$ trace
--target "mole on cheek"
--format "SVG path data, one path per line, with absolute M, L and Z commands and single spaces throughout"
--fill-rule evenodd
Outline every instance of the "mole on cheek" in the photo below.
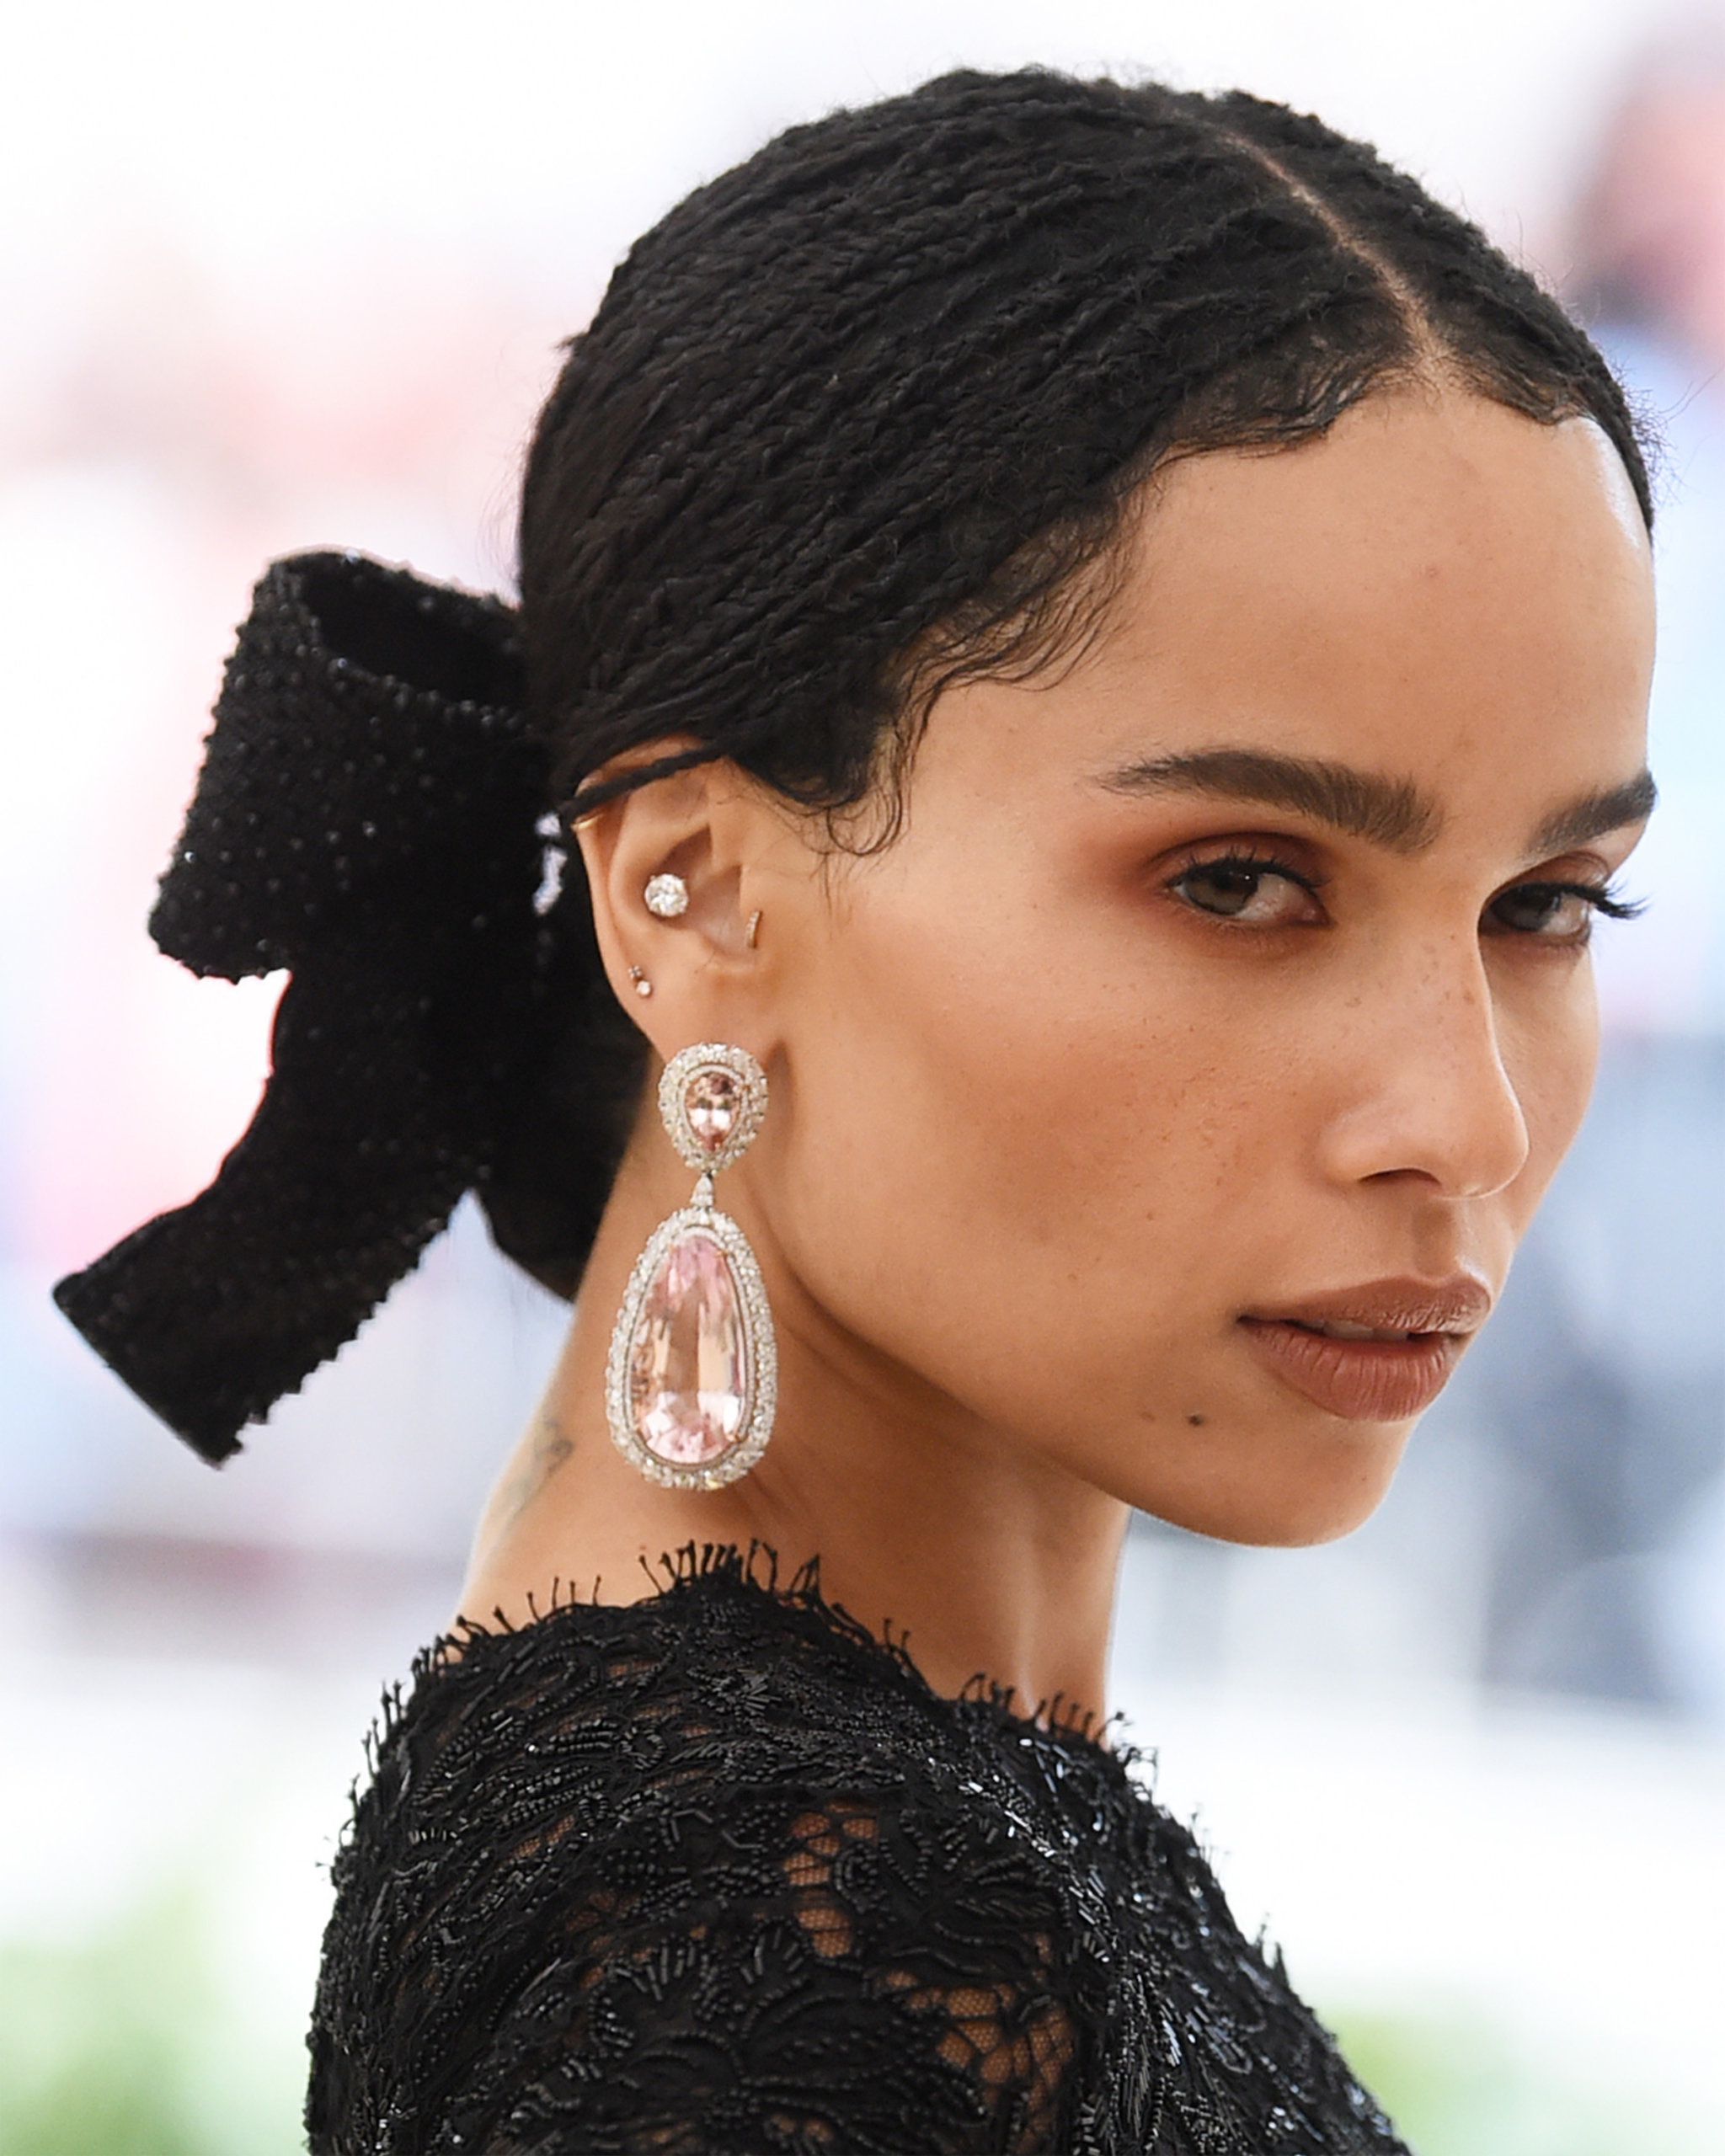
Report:
M 1204 1426 L 1207 1418 L 1202 1412 L 1192 1412 L 1188 1415 L 1187 1419 L 1189 1425 L 1195 1428 Z

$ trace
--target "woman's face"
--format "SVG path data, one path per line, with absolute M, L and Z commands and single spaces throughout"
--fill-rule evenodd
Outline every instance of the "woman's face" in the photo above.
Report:
M 1344 1532 L 1381 1497 L 1407 1433 L 1500 1291 L 1515 1245 L 1582 1116 L 1596 1051 L 1588 936 L 1599 893 L 1628 854 L 1647 808 L 1642 731 L 1653 643 L 1649 552 L 1626 475 L 1591 424 L 1544 426 L 1471 395 L 1405 392 L 1368 400 L 1321 440 L 1270 453 L 1210 453 L 1176 465 L 1156 484 L 1106 632 L 1077 662 L 1029 684 L 976 682 L 941 697 L 913 766 L 904 834 L 884 852 L 792 877 L 766 902 L 782 957 L 774 1114 L 741 1175 L 803 1318 L 884 1380 L 1155 1514 L 1240 1541 L 1300 1542 Z

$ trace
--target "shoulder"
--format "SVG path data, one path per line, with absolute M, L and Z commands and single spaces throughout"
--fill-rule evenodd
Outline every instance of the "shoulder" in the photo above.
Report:
M 395 1809 L 410 1788 L 416 1817 L 440 1806 L 484 1808 L 545 1790 L 583 1807 L 590 1797 L 606 1825 L 705 1780 L 725 1793 L 857 1776 L 883 1787 L 912 1781 L 932 1786 L 995 1758 L 999 1737 L 964 1705 L 933 1693 L 900 1647 L 880 1641 L 821 1598 L 816 1581 L 804 1575 L 781 1588 L 761 1564 L 724 1549 L 686 1553 L 662 1590 L 629 1605 L 562 1604 L 527 1625 L 467 1628 L 420 1657 L 407 1703 L 391 1703 L 377 1743 L 372 1810 Z
M 622 1609 L 565 1608 L 521 1630 L 473 1636 L 424 1664 L 409 1703 L 393 1716 L 341 1859 L 313 2045 L 330 2114 L 315 2148 L 340 2148 L 334 2113 L 408 2111 L 484 2143 L 505 2111 L 598 2147 L 660 2148 L 698 2117 L 702 2151 L 798 2147 L 956 2149 L 1042 2146 L 1053 2127 L 1097 2002 L 1057 1853 L 1060 1828 L 1002 1756 L 996 1727 L 932 1694 L 909 1664 L 804 1590 L 763 1594 L 739 1566 L 692 1568 L 662 1596 Z
M 1028 1790 L 1043 1803 L 1082 1783 L 1073 1801 L 1089 1827 L 1098 1802 L 1129 1814 L 1138 1798 L 1123 1764 L 1094 1743 L 1060 1735 L 1012 1714 L 999 1694 L 953 1700 L 933 1692 L 901 1647 L 879 1640 L 821 1597 L 816 1579 L 804 1573 L 781 1588 L 769 1567 L 724 1548 L 685 1553 L 663 1590 L 629 1605 L 563 1604 L 526 1626 L 468 1627 L 420 1657 L 409 1700 L 389 1703 L 377 1746 L 376 1787 L 360 1812 L 396 1809 L 410 1785 L 416 1816 L 442 1804 L 487 1806 L 545 1786 L 579 1802 L 590 1790 L 607 1822 L 705 1776 L 727 1791 L 830 1779 L 950 1791 L 970 1809 L 995 1799 L 1023 1813 Z

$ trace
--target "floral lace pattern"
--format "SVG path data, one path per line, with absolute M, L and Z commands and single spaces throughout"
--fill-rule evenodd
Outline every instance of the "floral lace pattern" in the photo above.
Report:
M 1242 1936 L 1190 1835 L 1154 1805 L 1119 1756 L 1084 1735 L 1023 1720 L 998 1695 L 937 1696 L 907 1660 L 824 1602 L 809 1573 L 781 1592 L 734 1551 L 686 1556 L 661 1595 L 622 1608 L 566 1604 L 519 1630 L 470 1629 L 421 1657 L 407 1702 L 392 1701 L 343 1850 L 313 2020 L 307 2123 L 313 2156 L 1391 2156 L 1402 2147 L 1274 1962 Z

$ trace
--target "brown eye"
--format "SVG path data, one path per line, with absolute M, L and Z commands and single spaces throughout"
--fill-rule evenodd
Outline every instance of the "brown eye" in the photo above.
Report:
M 1537 883 L 1516 886 L 1498 896 L 1487 909 L 1483 926 L 1498 932 L 1535 937 L 1554 942 L 1585 942 L 1590 934 L 1594 915 L 1598 910 L 1624 911 L 1612 904 L 1606 892 L 1589 886 L 1553 883 Z
M 1219 918 L 1239 921 L 1255 926 L 1277 926 L 1312 921 L 1319 916 L 1314 894 L 1306 880 L 1279 864 L 1236 856 L 1192 864 L 1171 880 L 1167 887 L 1194 909 Z

